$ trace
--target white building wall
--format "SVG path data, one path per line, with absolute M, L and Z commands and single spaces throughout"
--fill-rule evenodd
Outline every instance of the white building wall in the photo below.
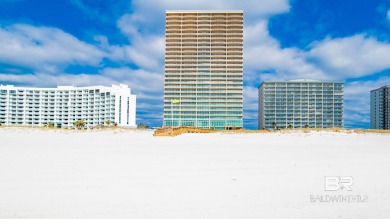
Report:
M 113 84 L 113 89 L 117 95 L 116 94 L 115 101 L 115 120 L 119 126 L 128 127 L 136 127 L 136 97 L 135 95 L 131 95 L 130 88 L 125 87 L 124 88 L 122 84 L 118 86 L 114 85 Z
M 127 119 L 127 126 L 137 127 L 136 126 L 136 95 L 129 95 L 129 102 L 128 115 L 126 119 Z
M 50 122 L 58 127 L 73 128 L 73 122 L 81 119 L 86 122 L 86 127 L 92 127 L 98 125 L 103 125 L 108 120 L 123 127 L 136 127 L 135 121 L 136 101 L 135 95 L 130 95 L 130 88 L 126 85 L 121 84 L 110 87 L 101 86 L 85 87 L 61 86 L 54 88 L 35 88 L 7 86 L 0 85 L 0 122 L 5 125 L 26 126 L 43 126 Z M 119 105 L 119 99 L 123 99 Z M 119 111 L 121 115 L 121 119 L 119 119 Z

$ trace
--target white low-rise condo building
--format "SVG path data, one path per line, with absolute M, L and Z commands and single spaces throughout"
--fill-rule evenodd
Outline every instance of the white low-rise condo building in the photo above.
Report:
M 66 128 L 74 128 L 74 121 L 84 120 L 86 128 L 92 127 L 100 125 L 107 125 L 109 120 L 111 125 L 115 124 L 121 127 L 136 127 L 136 96 L 131 94 L 130 88 L 127 85 L 121 84 L 119 85 L 112 85 L 112 87 L 100 86 L 81 87 L 69 86 L 59 86 L 56 88 L 43 88 L 17 87 L 10 85 L 0 85 L 0 122 L 2 125 L 19 126 L 44 126 L 52 123 L 55 127 Z

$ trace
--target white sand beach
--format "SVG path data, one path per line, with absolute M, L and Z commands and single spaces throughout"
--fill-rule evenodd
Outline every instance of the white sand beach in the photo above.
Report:
M 217 133 L 209 134 L 186 134 L 175 137 L 153 137 L 153 131 L 125 131 L 121 130 L 95 131 L 77 131 L 6 128 L 0 129 L 0 218 L 219 218 L 390 218 L 390 135 L 370 133 L 363 134 L 339 132 L 228 134 Z M 324 191 L 325 176 L 353 176 L 352 191 Z M 352 201 L 348 202 L 314 201 L 310 197 L 327 196 L 360 196 L 365 198 L 362 202 Z

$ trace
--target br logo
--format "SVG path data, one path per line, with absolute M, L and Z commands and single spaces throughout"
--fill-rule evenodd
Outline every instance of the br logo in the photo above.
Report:
M 325 179 L 325 191 L 336 191 L 341 190 L 352 191 L 351 187 L 354 181 L 352 177 L 350 176 L 326 176 Z

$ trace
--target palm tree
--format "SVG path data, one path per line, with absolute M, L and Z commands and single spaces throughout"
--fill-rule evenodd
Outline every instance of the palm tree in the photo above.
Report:
M 47 124 L 47 127 L 52 128 L 54 127 L 54 122 L 53 124 L 50 120 Z
M 105 123 L 107 126 L 110 126 L 111 122 L 111 120 L 106 120 Z
M 292 125 L 290 123 L 288 126 L 289 129 L 292 129 Z
M 272 128 L 275 129 L 276 129 L 276 122 L 272 122 Z
M 303 127 L 305 128 L 309 128 L 308 124 L 307 124 Z
M 78 130 L 79 126 L 79 120 L 78 120 L 74 122 L 73 123 L 73 124 Z

